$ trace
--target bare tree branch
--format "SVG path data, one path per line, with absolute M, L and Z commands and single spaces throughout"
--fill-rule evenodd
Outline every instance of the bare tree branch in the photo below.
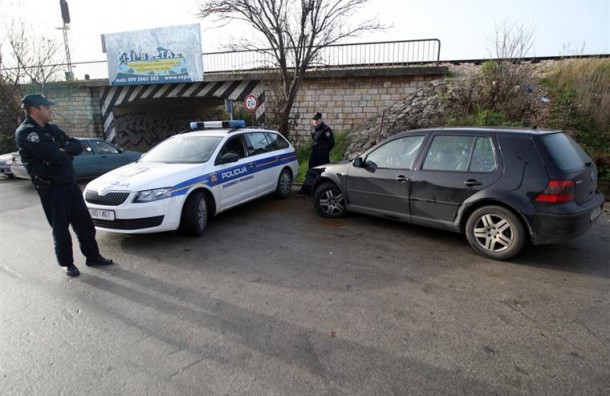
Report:
M 14 132 L 19 123 L 23 113 L 20 106 L 20 100 L 24 93 L 31 90 L 44 92 L 46 83 L 58 78 L 62 59 L 62 47 L 55 41 L 45 38 L 33 37 L 34 28 L 27 28 L 23 22 L 12 21 L 9 26 L 3 26 L 6 34 L 0 37 L 0 144 L 7 141 L 4 137 L 9 136 L 9 141 L 14 141 Z
M 198 17 L 203 19 L 212 18 L 218 25 L 226 27 L 232 21 L 243 21 L 250 25 L 258 35 L 258 41 L 250 37 L 246 37 L 237 44 L 231 46 L 232 50 L 247 49 L 271 54 L 276 64 L 268 66 L 277 67 L 281 82 L 282 108 L 277 121 L 279 130 L 287 136 L 289 132 L 289 115 L 297 93 L 305 73 L 310 66 L 323 63 L 318 58 L 321 49 L 351 37 L 355 37 L 364 32 L 387 29 L 374 18 L 358 23 L 353 27 L 348 25 L 349 18 L 369 0 L 249 0 L 202 0 L 199 5 Z M 261 48 L 261 42 L 268 44 L 269 48 Z

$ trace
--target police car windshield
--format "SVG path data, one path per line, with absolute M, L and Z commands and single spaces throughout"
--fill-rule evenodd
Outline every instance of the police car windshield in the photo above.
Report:
M 223 137 L 205 136 L 176 136 L 162 142 L 156 146 L 141 158 L 140 162 L 149 163 L 203 163 L 208 161 Z

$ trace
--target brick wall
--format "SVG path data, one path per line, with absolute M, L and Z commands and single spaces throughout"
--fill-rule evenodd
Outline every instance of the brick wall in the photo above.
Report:
M 101 115 L 101 107 L 99 99 L 99 95 L 97 87 L 90 87 L 74 83 L 49 84 L 47 96 L 56 102 L 56 105 L 52 107 L 54 117 L 52 122 L 56 124 L 69 135 L 74 136 L 91 137 L 102 136 Z
M 365 120 L 380 114 L 382 110 L 391 106 L 422 87 L 429 81 L 443 77 L 438 75 L 424 76 L 413 75 L 407 76 L 327 78 L 306 79 L 300 89 L 292 111 L 294 117 L 297 113 L 294 137 L 296 144 L 310 140 L 311 118 L 315 112 L 322 112 L 326 123 L 335 131 L 347 131 L 360 124 Z

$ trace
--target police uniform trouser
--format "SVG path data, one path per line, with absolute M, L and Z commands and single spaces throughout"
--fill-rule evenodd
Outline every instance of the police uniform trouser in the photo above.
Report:
M 327 151 L 312 151 L 308 163 L 308 168 L 310 169 L 316 166 L 326 164 L 330 162 L 329 155 L 330 153 Z
M 53 230 L 53 234 L 56 257 L 60 266 L 66 266 L 74 263 L 72 247 L 72 240 L 69 229 L 70 223 L 78 239 L 80 248 L 84 256 L 94 258 L 99 256 L 99 251 L 95 236 L 96 230 L 85 203 L 80 188 L 75 182 L 71 184 L 53 184 L 49 196 L 45 198 L 41 198 L 42 205 L 47 219 Z
M 312 151 L 309 158 L 308 165 L 308 171 L 304 180 L 303 185 L 308 186 L 312 185 L 313 183 L 312 175 L 309 172 L 310 169 L 316 166 L 326 164 L 330 162 L 329 153 L 328 151 Z

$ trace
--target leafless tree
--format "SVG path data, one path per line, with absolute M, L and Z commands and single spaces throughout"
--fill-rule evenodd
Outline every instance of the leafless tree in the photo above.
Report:
M 56 79 L 63 65 L 60 64 L 62 52 L 60 44 L 50 39 L 35 37 L 31 32 L 35 29 L 27 28 L 23 22 L 14 22 L 8 26 L 0 42 L 0 144 L 4 150 L 14 140 L 12 135 L 18 125 L 23 114 L 20 107 L 20 99 L 26 91 L 44 92 L 47 83 Z
M 369 0 L 204 0 L 200 2 L 198 16 L 203 19 L 211 17 L 223 26 L 233 21 L 244 21 L 258 32 L 261 40 L 269 45 L 270 49 L 262 49 L 253 39 L 243 38 L 233 49 L 248 49 L 271 55 L 276 64 L 272 66 L 278 70 L 281 87 L 281 98 L 277 98 L 281 109 L 276 120 L 278 129 L 288 137 L 290 129 L 289 122 L 290 112 L 300 86 L 308 68 L 318 62 L 321 49 L 368 31 L 383 30 L 387 28 L 374 18 L 363 21 L 354 26 L 348 24 L 349 18 Z
M 495 107 L 496 103 L 502 103 L 509 99 L 513 93 L 518 91 L 518 87 L 521 87 L 531 79 L 532 70 L 531 65 L 527 62 L 523 62 L 523 59 L 528 56 L 534 43 L 533 38 L 533 32 L 529 29 L 525 28 L 521 25 L 513 25 L 505 22 L 496 28 L 495 45 L 496 59 L 491 61 L 490 76 L 493 94 L 493 102 L 492 107 Z
M 43 88 L 46 83 L 50 81 L 56 80 L 60 70 L 65 66 L 61 64 L 63 55 L 61 46 L 57 41 L 47 38 L 41 37 L 32 39 L 32 34 L 28 34 L 29 29 L 22 23 L 14 23 L 7 36 L 3 47 L 2 62 L 1 67 L 3 80 L 13 84 L 31 84 Z

